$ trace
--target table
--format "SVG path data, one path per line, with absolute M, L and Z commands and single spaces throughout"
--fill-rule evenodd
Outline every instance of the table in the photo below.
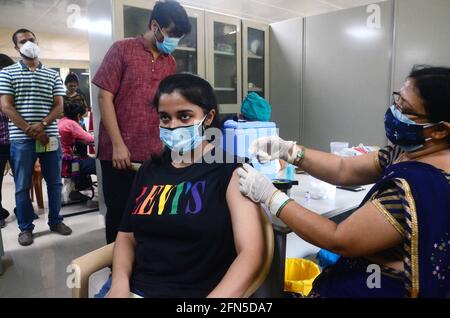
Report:
M 318 214 L 331 219 L 336 218 L 346 213 L 350 213 L 357 209 L 362 201 L 373 185 L 364 186 L 365 190 L 358 192 L 354 192 L 340 189 L 336 189 L 336 193 L 334 197 L 320 200 L 308 199 L 307 193 L 311 191 L 311 181 L 308 175 L 304 174 L 296 174 L 295 178 L 300 184 L 291 188 L 290 197 L 306 208 Z M 267 297 L 276 298 L 284 296 L 284 274 L 286 254 L 286 249 L 287 235 L 293 231 L 279 219 L 273 216 L 264 208 L 271 220 L 274 230 L 275 247 L 273 260 L 271 269 L 266 280 L 254 295 L 256 297 Z M 280 171 L 279 177 L 283 177 L 283 171 Z

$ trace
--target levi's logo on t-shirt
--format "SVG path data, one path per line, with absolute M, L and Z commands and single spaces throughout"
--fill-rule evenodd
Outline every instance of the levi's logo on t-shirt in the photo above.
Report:
M 203 197 L 206 187 L 206 181 L 193 182 L 186 182 L 176 185 L 155 185 L 151 187 L 147 186 L 143 188 L 141 193 L 137 198 L 135 202 L 135 207 L 131 214 L 135 215 L 149 215 L 156 214 L 159 216 L 163 215 L 165 209 L 167 215 L 190 214 L 197 214 L 202 210 L 203 202 Z M 168 209 L 165 207 L 171 207 Z

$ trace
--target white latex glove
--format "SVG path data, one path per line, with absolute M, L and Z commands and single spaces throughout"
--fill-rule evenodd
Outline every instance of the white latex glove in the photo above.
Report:
M 264 137 L 258 139 L 253 142 L 249 149 L 250 154 L 256 155 L 259 162 L 263 164 L 273 160 L 280 159 L 284 160 L 292 164 L 296 158 L 296 143 L 292 141 L 286 141 L 277 136 L 270 136 Z
M 240 186 L 240 192 L 256 203 L 264 203 L 272 214 L 276 216 L 280 208 L 289 198 L 284 192 L 277 190 L 270 180 L 258 172 L 258 171 L 248 164 L 244 164 L 243 167 L 239 168 L 237 172 L 240 178 L 239 182 Z

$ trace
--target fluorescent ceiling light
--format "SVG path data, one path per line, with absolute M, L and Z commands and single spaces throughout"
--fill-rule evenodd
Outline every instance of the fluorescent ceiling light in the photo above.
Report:
M 108 20 L 102 20 L 92 21 L 86 18 L 83 18 L 79 19 L 74 23 L 73 28 L 88 31 L 94 33 L 106 34 L 110 34 L 112 29 L 111 22 Z
M 353 27 L 346 30 L 346 33 L 352 37 L 359 39 L 364 40 L 372 39 L 380 35 L 380 31 L 377 29 L 370 28 L 364 27 Z

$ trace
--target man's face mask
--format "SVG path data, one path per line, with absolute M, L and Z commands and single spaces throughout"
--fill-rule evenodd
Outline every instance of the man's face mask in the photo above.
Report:
M 25 57 L 31 59 L 35 59 L 39 57 L 40 51 L 38 46 L 36 43 L 29 41 L 28 40 L 20 49 L 20 53 Z
M 440 124 L 441 123 L 433 124 L 419 124 L 409 118 L 405 115 L 393 104 L 386 112 L 385 117 L 385 130 L 387 138 L 395 145 L 400 146 L 404 151 L 411 152 L 422 148 L 426 141 L 430 140 L 432 138 L 425 138 L 424 129 Z
M 161 53 L 165 54 L 169 54 L 176 50 L 180 41 L 182 37 L 178 38 L 174 37 L 170 37 L 166 35 L 162 32 L 162 30 L 158 25 L 158 29 L 161 35 L 163 35 L 163 40 L 159 41 L 158 37 L 156 37 L 156 44 L 157 48 Z
M 175 152 L 183 154 L 191 151 L 197 148 L 204 140 L 203 127 L 202 125 L 207 116 L 205 116 L 199 123 L 189 126 L 185 126 L 172 129 L 160 127 L 160 138 L 167 147 L 171 150 Z

